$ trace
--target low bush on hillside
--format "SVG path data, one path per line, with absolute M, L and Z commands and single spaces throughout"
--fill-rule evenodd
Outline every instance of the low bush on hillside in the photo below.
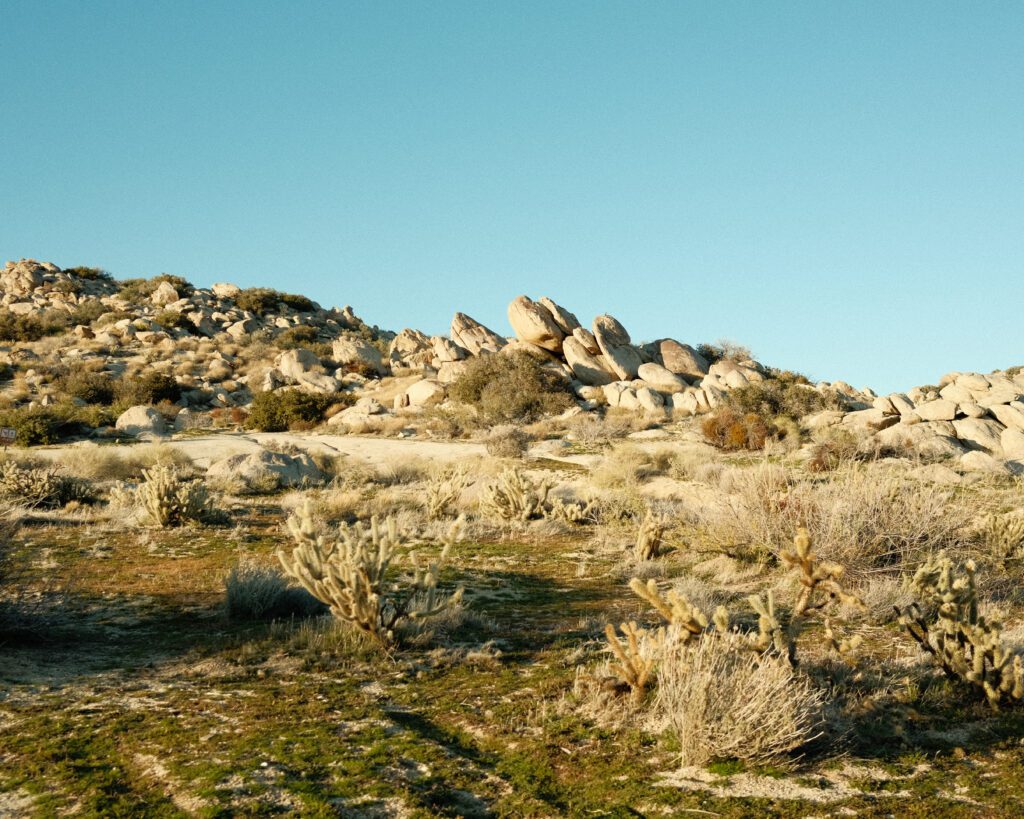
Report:
M 115 386 L 112 376 L 107 373 L 97 373 L 78 370 L 62 377 L 58 382 L 58 389 L 68 397 L 81 400 L 89 404 L 108 405 L 113 402 L 115 395 Z
M 285 330 L 276 337 L 274 341 L 275 345 L 282 349 L 293 349 L 303 347 L 309 347 L 314 344 L 319 340 L 319 334 L 316 328 L 306 325 L 299 325 Z
M 260 316 L 280 310 L 282 305 L 298 312 L 312 312 L 315 308 L 314 302 L 304 296 L 280 292 L 272 288 L 258 287 L 242 290 L 235 298 L 235 303 L 240 309 L 248 311 Z
M 65 268 L 64 272 L 83 280 L 113 282 L 114 280 L 111 274 L 100 268 L 84 266 L 77 266 L 79 267 Z
M 523 353 L 483 355 L 469 361 L 463 373 L 451 386 L 449 393 L 454 400 L 475 408 L 481 421 L 487 424 L 516 423 L 530 422 L 547 415 L 560 413 L 574 404 L 568 381 L 558 373 L 543 367 L 540 362 Z
M 323 421 L 326 410 L 333 405 L 339 403 L 348 403 L 351 399 L 337 395 L 325 395 L 309 393 L 299 389 L 282 389 L 271 392 L 262 392 L 255 395 L 245 422 L 247 428 L 268 432 L 275 432 L 302 429 L 310 429 Z
M 158 287 L 165 282 L 171 285 L 177 292 L 180 298 L 192 293 L 194 289 L 193 285 L 182 277 L 164 273 L 149 279 L 141 278 L 126 279 L 118 282 L 119 290 L 118 296 L 129 302 L 140 302 L 148 300 Z
M 109 311 L 98 299 L 91 299 L 82 303 L 71 313 L 58 309 L 46 309 L 23 315 L 17 315 L 6 309 L 0 309 L 0 341 L 31 342 L 65 333 L 77 325 L 88 325 Z
M 10 427 L 16 430 L 17 436 L 15 443 L 20 446 L 30 446 L 55 443 L 65 438 L 88 432 L 91 429 L 112 424 L 117 419 L 109 408 L 97 405 L 91 405 L 80 407 L 70 402 L 44 407 L 17 407 L 0 409 L 0 426 Z
M 727 400 L 732 407 L 743 413 L 753 413 L 769 419 L 780 416 L 796 419 L 824 409 L 845 409 L 837 395 L 817 391 L 803 375 L 786 371 L 779 373 L 773 378 L 730 391 Z
M 164 401 L 173 403 L 178 401 L 181 396 L 181 387 L 173 376 L 155 371 L 148 371 L 136 377 L 120 379 L 115 389 L 116 406 L 126 408 L 132 406 L 150 404 L 157 404 Z
M 777 433 L 776 427 L 756 413 L 741 413 L 728 406 L 723 406 L 705 418 L 702 424 L 702 431 L 708 441 L 719 448 L 731 451 L 740 450 L 762 450 L 770 437 Z
M 753 360 L 753 354 L 750 348 L 728 339 L 721 339 L 714 343 L 700 343 L 696 350 L 710 365 L 722 360 L 730 360 L 738 362 Z

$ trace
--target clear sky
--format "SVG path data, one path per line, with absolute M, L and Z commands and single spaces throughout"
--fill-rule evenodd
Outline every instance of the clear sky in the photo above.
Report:
M 443 332 L 458 309 L 508 334 L 505 306 L 516 294 L 550 295 L 587 322 L 597 313 L 614 313 L 639 341 L 668 335 L 692 343 L 727 337 L 747 344 L 764 363 L 886 390 L 933 382 L 945 371 L 1024 365 L 1024 2 L 557 2 L 136 2 L 0 0 L 0 259 L 27 257 L 104 267 L 120 278 L 171 272 L 206 286 L 218 280 L 304 293 L 328 306 L 349 304 L 370 323 Z

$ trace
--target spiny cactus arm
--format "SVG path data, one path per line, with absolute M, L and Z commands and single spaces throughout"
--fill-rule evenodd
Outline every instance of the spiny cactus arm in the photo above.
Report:
M 617 671 L 622 680 L 630 687 L 634 699 L 638 701 L 642 699 L 650 674 L 654 667 L 656 652 L 652 651 L 645 660 L 640 647 L 640 636 L 648 636 L 633 622 L 620 624 L 619 628 L 628 641 L 625 646 L 621 643 L 612 624 L 606 624 L 605 633 L 609 647 L 618 660 Z M 659 630 L 657 637 L 660 645 L 664 639 L 664 630 Z
M 682 628 L 681 636 L 684 642 L 694 635 L 702 633 L 707 627 L 708 621 L 705 615 L 684 596 L 672 590 L 664 598 L 659 592 L 655 580 L 651 579 L 645 584 L 638 578 L 632 578 L 628 587 L 638 596 L 650 604 L 668 623 Z

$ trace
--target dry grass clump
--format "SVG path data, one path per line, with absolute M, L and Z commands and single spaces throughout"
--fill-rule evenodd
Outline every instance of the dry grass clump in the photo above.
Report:
M 324 613 L 324 607 L 304 590 L 290 584 L 277 568 L 249 558 L 243 558 L 231 568 L 225 579 L 225 601 L 228 617 L 237 620 L 260 620 L 284 618 L 295 616 L 304 617 Z
M 71 475 L 90 480 L 132 480 L 140 478 L 144 470 L 159 466 L 172 466 L 183 472 L 190 471 L 193 467 L 192 461 L 185 453 L 168 444 L 114 445 L 99 445 L 89 441 L 68 448 L 61 458 L 61 465 Z
M 652 711 L 652 721 L 673 733 L 681 748 L 680 756 L 682 765 L 702 765 L 715 760 L 737 760 L 783 767 L 793 764 L 792 753 L 821 734 L 823 698 L 821 693 L 783 657 L 773 653 L 758 654 L 745 649 L 726 635 L 686 644 L 672 643 L 659 664 L 657 692 Z
M 565 424 L 569 439 L 584 446 L 590 447 L 606 443 L 612 440 L 624 438 L 630 433 L 650 428 L 653 422 L 643 414 L 617 408 L 609 408 L 601 415 L 590 412 L 583 412 L 567 420 Z
M 778 555 L 788 544 L 794 530 L 805 525 L 824 558 L 842 563 L 855 572 L 884 569 L 898 570 L 903 565 L 919 563 L 924 554 L 941 548 L 967 545 L 967 516 L 951 491 L 929 484 L 909 480 L 904 476 L 858 464 L 835 472 L 828 482 L 806 479 L 768 464 L 730 473 L 731 491 L 721 506 L 700 508 L 696 513 L 697 540 L 703 548 L 741 557 L 766 559 Z
M 591 470 L 591 483 L 600 488 L 617 489 L 635 487 L 646 480 L 669 473 L 674 467 L 678 453 L 673 448 L 661 447 L 651 451 L 635 445 L 624 444 L 615 446 Z
M 487 453 L 493 457 L 515 459 L 521 459 L 526 456 L 529 447 L 530 437 L 525 431 L 514 425 L 503 425 L 492 428 L 486 439 L 485 444 Z

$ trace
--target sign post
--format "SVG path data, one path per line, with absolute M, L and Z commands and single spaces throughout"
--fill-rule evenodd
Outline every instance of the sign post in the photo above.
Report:
M 15 428 L 7 427 L 0 427 L 0 443 L 2 443 L 5 449 L 16 441 L 17 437 L 17 431 Z

